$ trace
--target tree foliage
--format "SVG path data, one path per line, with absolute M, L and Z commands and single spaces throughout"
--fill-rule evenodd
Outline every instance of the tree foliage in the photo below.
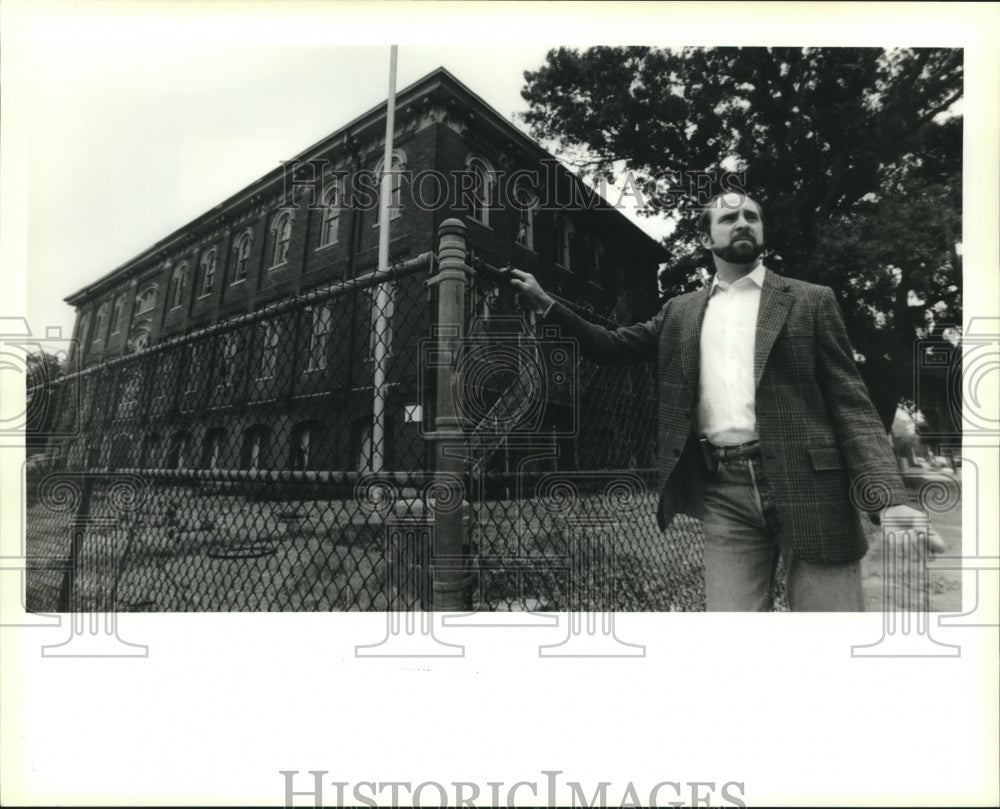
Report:
M 742 187 L 764 204 L 768 266 L 781 273 L 831 286 L 838 294 L 855 348 L 865 358 L 861 368 L 888 429 L 900 398 L 912 398 L 915 386 L 914 339 L 945 323 L 961 324 L 961 194 L 962 120 L 953 107 L 962 95 L 962 52 L 956 49 L 792 48 L 691 48 L 673 51 L 643 47 L 599 47 L 581 51 L 563 48 L 549 52 L 545 66 L 525 74 L 526 119 L 537 137 L 551 141 L 586 176 L 619 179 L 625 169 L 629 183 L 642 191 L 649 215 L 672 217 L 678 224 L 666 243 L 672 258 L 660 279 L 667 296 L 699 285 L 708 262 L 696 239 L 696 218 L 687 212 L 720 189 Z
M 26 396 L 25 432 L 26 455 L 30 456 L 46 450 L 49 433 L 53 429 L 58 408 L 58 400 L 59 392 L 51 385 L 63 372 L 57 357 L 44 351 L 26 354 L 25 392 Z

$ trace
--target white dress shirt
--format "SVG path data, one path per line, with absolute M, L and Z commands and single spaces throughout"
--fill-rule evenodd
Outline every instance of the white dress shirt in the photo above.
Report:
M 754 360 L 756 324 L 765 269 L 761 263 L 750 273 L 731 285 L 714 277 L 700 335 L 700 376 L 697 414 L 699 433 L 717 446 L 730 446 L 757 439 L 755 407 Z

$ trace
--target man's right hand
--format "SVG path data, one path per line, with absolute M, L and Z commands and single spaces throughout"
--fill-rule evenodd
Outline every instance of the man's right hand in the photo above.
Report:
M 522 295 L 526 305 L 540 315 L 545 314 L 554 302 L 553 298 L 541 287 L 532 274 L 514 268 L 510 272 L 510 285 Z

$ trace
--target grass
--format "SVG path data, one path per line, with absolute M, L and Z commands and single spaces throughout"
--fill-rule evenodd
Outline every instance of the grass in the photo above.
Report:
M 124 514 L 114 511 L 107 499 L 95 493 L 74 589 L 75 608 L 84 611 L 319 611 L 407 609 L 419 604 L 420 589 L 427 587 L 420 571 L 399 563 L 418 539 L 402 531 L 387 549 L 385 515 L 366 510 L 353 499 L 271 501 L 244 494 L 209 493 L 189 487 L 156 485 L 139 509 Z M 480 503 L 472 510 L 472 545 L 479 574 L 474 600 L 477 610 L 507 610 L 529 601 L 552 610 L 577 609 L 670 610 L 701 608 L 699 525 L 682 517 L 667 536 L 660 533 L 652 521 L 653 503 L 644 501 L 623 519 L 601 521 L 596 498 L 582 496 L 577 504 L 580 514 L 553 513 L 540 500 L 497 500 Z M 34 501 L 27 511 L 29 563 L 28 608 L 40 612 L 57 610 L 61 572 L 41 569 L 47 559 L 63 563 L 68 556 L 71 516 Z

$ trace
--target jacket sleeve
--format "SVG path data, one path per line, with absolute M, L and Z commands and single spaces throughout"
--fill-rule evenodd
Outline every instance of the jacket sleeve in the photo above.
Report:
M 657 355 L 658 340 L 662 324 L 670 305 L 669 300 L 655 317 L 646 322 L 611 330 L 587 321 L 557 300 L 550 308 L 542 321 L 547 325 L 556 325 L 561 329 L 562 336 L 577 340 L 582 355 L 593 362 L 603 365 L 614 365 L 635 364 L 655 359 Z
M 817 378 L 827 404 L 841 453 L 849 471 L 852 483 L 851 493 L 854 504 L 863 511 L 876 512 L 890 505 L 905 503 L 908 499 L 889 438 L 871 400 L 866 386 L 858 370 L 839 306 L 832 289 L 822 286 L 816 321 Z

